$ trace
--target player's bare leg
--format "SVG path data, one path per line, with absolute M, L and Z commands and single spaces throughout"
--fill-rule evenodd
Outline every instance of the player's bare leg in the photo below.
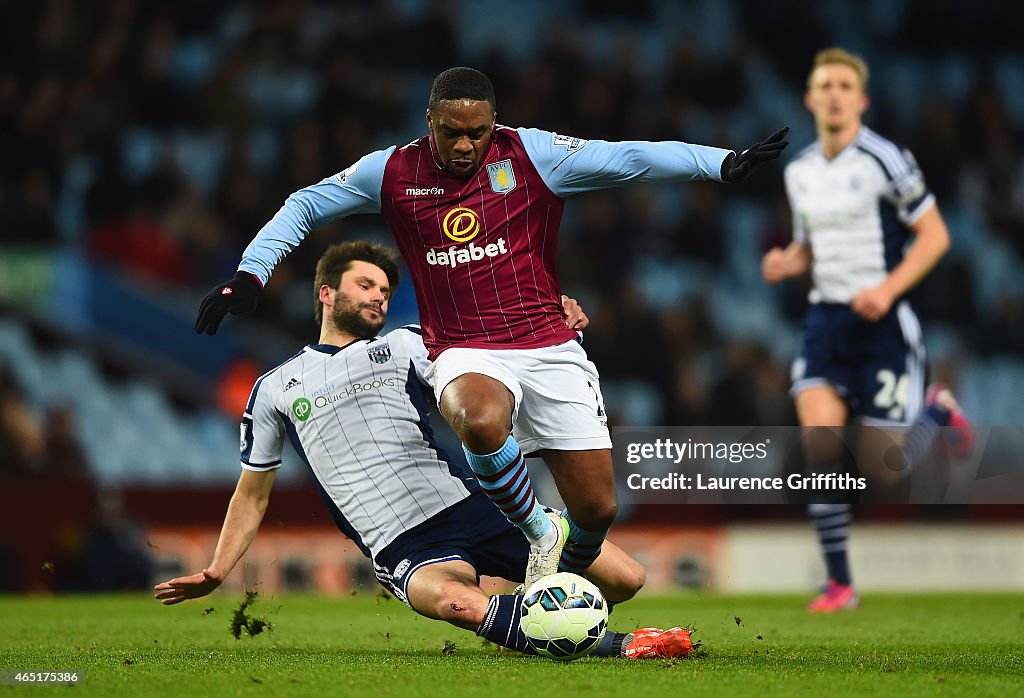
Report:
M 440 411 L 455 432 L 470 451 L 480 454 L 494 452 L 502 446 L 511 432 L 514 398 L 506 386 L 496 379 L 477 373 L 467 373 L 456 378 L 444 388 L 439 405 Z
M 859 428 L 857 434 L 857 460 L 859 472 L 873 485 L 889 488 L 904 480 L 904 476 L 902 449 L 904 445 L 904 434 L 896 430 L 864 425 Z
M 531 552 L 525 577 L 527 585 L 544 575 L 554 573 L 569 531 L 568 523 L 557 516 L 547 516 L 535 497 L 526 463 L 518 444 L 511 435 L 515 398 L 502 382 L 479 373 L 467 373 L 459 376 L 444 387 L 439 404 L 440 411 L 462 441 L 467 460 L 486 494 L 512 524 L 520 528 L 531 544 Z
M 406 591 L 410 605 L 418 612 L 427 617 L 447 622 L 459 627 L 475 631 L 483 621 L 490 598 L 478 585 L 476 570 L 469 564 L 459 559 L 425 566 L 414 572 L 407 585 Z
M 465 629 L 476 630 L 483 621 L 490 598 L 478 585 L 476 569 L 461 559 L 424 566 L 414 572 L 407 585 L 406 590 L 410 604 L 418 612 L 427 617 L 444 621 Z M 619 603 L 629 600 L 641 589 L 645 581 L 644 567 L 617 546 L 609 542 L 604 545 L 600 557 L 591 567 L 587 575 L 599 588 L 607 601 Z
M 540 452 L 551 472 L 559 492 L 566 505 L 565 517 L 570 525 L 569 538 L 561 557 L 559 570 L 583 574 L 601 553 L 601 546 L 617 513 L 617 503 L 611 454 L 609 448 L 577 451 L 545 450 Z
M 812 469 L 838 469 L 842 467 L 843 446 L 842 431 L 850 414 L 847 405 L 831 386 L 823 385 L 803 389 L 796 397 L 796 407 L 801 427 L 814 427 L 801 436 L 806 461 Z M 815 525 L 824 555 L 829 577 L 825 591 L 808 606 L 811 611 L 827 612 L 856 607 L 859 603 L 851 584 L 847 554 L 847 539 L 852 507 L 845 503 L 816 502 L 808 505 L 808 513 Z
M 601 590 L 607 602 L 614 604 L 627 601 L 635 596 L 643 586 L 646 580 L 646 572 L 642 565 L 617 546 L 609 541 L 604 542 L 599 558 L 588 568 L 586 576 Z
M 469 563 L 459 560 L 423 566 L 414 572 L 405 587 L 409 603 L 419 614 L 470 630 L 500 646 L 523 652 L 531 652 L 519 625 L 523 595 L 519 594 L 504 594 L 488 597 L 477 584 L 477 572 Z M 655 657 L 685 657 L 690 653 L 689 633 L 680 627 L 664 631 L 644 628 L 633 633 L 607 632 L 593 652 L 593 656 L 634 658 Z M 643 568 L 617 546 L 607 542 L 599 559 L 591 568 L 591 576 L 607 600 L 613 603 L 631 598 L 644 583 Z
M 801 436 L 801 444 L 805 459 L 812 466 L 838 466 L 843 456 L 843 434 L 849 414 L 847 405 L 831 386 L 822 385 L 806 388 L 797 394 L 795 401 L 799 423 L 803 429 Z
M 531 652 L 528 642 L 520 628 L 519 621 L 523 596 L 519 594 L 505 594 L 488 597 L 478 584 L 476 571 L 470 564 L 460 560 L 425 565 L 415 571 L 407 582 L 406 591 L 410 605 L 418 612 L 427 617 L 445 621 L 458 627 L 473 631 L 478 635 L 501 646 L 521 652 Z
M 608 529 L 617 515 L 617 503 L 611 454 L 609 449 L 579 451 L 543 450 L 536 454 L 543 458 L 551 472 L 568 512 L 577 523 L 586 528 L 595 529 Z
M 796 397 L 795 401 L 798 418 L 801 426 L 808 427 L 824 426 L 839 427 L 844 427 L 850 414 L 847 405 L 834 389 L 826 384 L 803 389 Z

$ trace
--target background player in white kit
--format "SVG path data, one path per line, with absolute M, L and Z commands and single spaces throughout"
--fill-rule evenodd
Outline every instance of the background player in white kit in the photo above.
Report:
M 436 443 L 427 414 L 430 402 L 427 353 L 418 326 L 406 326 L 381 337 L 375 335 L 385 323 L 388 300 L 398 280 L 398 268 L 391 250 L 364 242 L 351 242 L 329 248 L 317 264 L 315 312 L 322 328 L 319 343 L 307 347 L 256 381 L 242 421 L 241 462 L 243 469 L 211 563 L 203 572 L 157 584 L 155 597 L 169 605 L 210 593 L 224 580 L 248 548 L 262 521 L 286 436 L 313 475 L 317 490 L 338 527 L 372 560 L 379 583 L 419 613 L 472 631 L 504 647 L 527 652 L 527 643 L 519 628 L 521 594 L 487 596 L 478 584 L 480 574 L 521 581 L 530 547 L 524 536 L 487 500 L 471 472 L 454 462 Z M 594 654 L 618 657 L 685 657 L 692 649 L 689 633 L 684 627 L 631 633 L 607 632 Z M 643 567 L 610 542 L 587 573 L 612 604 L 630 599 L 644 583 Z M 567 326 L 584 328 L 588 321 L 575 302 L 563 297 Z
M 948 388 L 938 385 L 925 392 L 925 360 L 919 323 L 905 295 L 926 276 L 949 248 L 949 234 L 935 201 L 910 153 L 863 126 L 862 117 L 868 106 L 868 68 L 861 58 L 836 47 L 817 53 L 808 80 L 805 104 L 814 117 L 819 140 L 801 151 L 785 170 L 786 189 L 793 215 L 793 241 L 787 248 L 768 251 L 762 262 L 763 277 L 771 284 L 810 272 L 813 280 L 801 354 L 794 362 L 792 390 L 801 427 L 843 427 L 853 415 L 869 426 L 911 425 L 906 435 L 904 470 L 908 470 L 929 452 L 941 426 L 946 428 L 955 452 L 969 452 L 974 436 Z M 808 505 L 822 545 L 829 577 L 825 592 L 810 604 L 810 610 L 827 612 L 858 607 L 859 601 L 851 583 L 846 546 L 851 507 L 848 503 L 822 502 Z M 839 469 L 840 441 L 820 432 L 804 439 L 805 457 L 812 469 Z

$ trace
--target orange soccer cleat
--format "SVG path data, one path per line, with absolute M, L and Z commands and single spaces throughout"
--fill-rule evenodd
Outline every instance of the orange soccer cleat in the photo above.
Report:
M 684 658 L 690 655 L 694 649 L 689 630 L 681 627 L 674 627 L 664 631 L 657 628 L 641 628 L 632 633 L 633 637 L 621 653 L 623 657 L 635 659 L 652 658 Z
M 944 431 L 945 441 L 951 454 L 960 458 L 964 458 L 970 455 L 974 447 L 975 439 L 972 425 L 964 414 L 950 388 L 946 384 L 938 383 L 933 385 L 926 391 L 925 404 L 930 405 L 937 404 L 949 412 L 949 425 Z
M 808 604 L 808 611 L 822 613 L 830 613 L 845 610 L 854 610 L 860 607 L 859 598 L 852 586 L 839 584 L 834 580 L 830 579 L 823 593 Z

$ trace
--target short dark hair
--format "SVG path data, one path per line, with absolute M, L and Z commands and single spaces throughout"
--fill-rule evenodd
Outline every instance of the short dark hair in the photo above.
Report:
M 320 288 L 325 284 L 336 289 L 340 284 L 342 275 L 349 270 L 353 261 L 362 261 L 375 265 L 385 272 L 393 293 L 400 280 L 400 274 L 395 251 L 380 244 L 363 241 L 349 241 L 339 244 L 333 245 L 326 250 L 317 263 L 314 284 L 314 311 L 317 324 L 322 324 L 323 304 L 319 299 Z
M 492 111 L 496 111 L 496 100 L 493 86 L 489 78 L 480 71 L 467 67 L 453 67 L 442 72 L 434 79 L 431 89 L 428 105 L 428 109 L 432 110 L 436 109 L 441 101 L 448 100 L 462 100 L 485 101 L 489 103 Z

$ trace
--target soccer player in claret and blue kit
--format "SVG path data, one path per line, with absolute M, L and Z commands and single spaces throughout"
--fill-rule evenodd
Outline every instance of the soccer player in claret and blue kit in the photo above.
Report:
M 382 213 L 413 278 L 430 365 L 428 376 L 442 413 L 462 441 L 469 464 L 487 495 L 531 543 L 526 585 L 558 570 L 583 574 L 597 557 L 617 511 L 609 437 L 597 370 L 563 319 L 555 263 L 559 226 L 567 196 L 639 182 L 678 182 L 697 179 L 738 183 L 785 148 L 786 128 L 742 152 L 676 142 L 608 142 L 498 125 L 495 95 L 490 80 L 476 69 L 460 67 L 443 71 L 433 82 L 426 113 L 428 134 L 408 144 L 371 153 L 339 173 L 294 193 L 247 247 L 234 279 L 211 290 L 200 308 L 195 331 L 213 334 L 226 313 L 251 311 L 277 263 L 314 230 L 343 215 Z M 534 495 L 523 455 L 543 456 L 567 508 L 563 515 L 546 515 Z
M 949 248 L 949 234 L 937 205 L 911 153 L 862 125 L 862 116 L 868 107 L 866 62 L 838 47 L 818 52 L 808 79 L 805 105 L 814 117 L 818 138 L 785 168 L 785 185 L 793 215 L 793 241 L 787 248 L 770 250 L 762 261 L 763 276 L 769 284 L 810 273 L 812 280 L 801 353 L 793 363 L 792 390 L 801 426 L 810 428 L 803 441 L 806 462 L 818 473 L 841 470 L 841 440 L 830 437 L 828 427 L 843 428 L 852 417 L 870 429 L 860 429 L 857 461 L 862 472 L 872 469 L 877 477 L 905 477 L 928 455 L 942 430 L 953 456 L 969 454 L 975 437 L 948 387 L 939 383 L 925 390 L 925 357 L 918 320 L 905 295 L 924 278 Z M 830 612 L 857 608 L 860 602 L 853 588 L 847 557 L 847 537 L 852 505 L 842 501 L 818 501 L 807 504 L 825 556 L 828 578 L 825 591 L 808 605 L 811 612 Z M 884 434 L 901 425 L 904 454 L 902 463 L 880 466 L 885 448 L 894 442 Z

